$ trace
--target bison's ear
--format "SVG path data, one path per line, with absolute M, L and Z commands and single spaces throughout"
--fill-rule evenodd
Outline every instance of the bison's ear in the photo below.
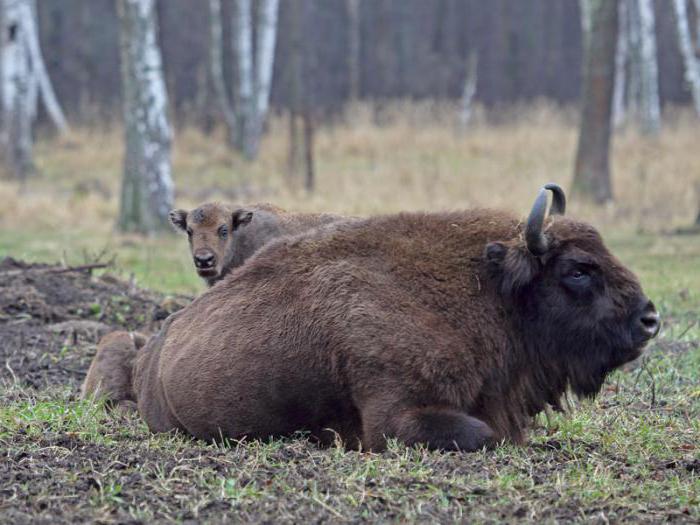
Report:
M 187 218 L 188 212 L 184 210 L 180 209 L 174 209 L 169 212 L 169 220 L 172 226 L 177 230 L 185 231 L 187 227 Z
M 243 209 L 239 209 L 233 212 L 233 219 L 232 223 L 233 225 L 233 229 L 236 229 L 241 226 L 247 224 L 251 221 L 253 216 L 253 212 Z
M 538 271 L 539 263 L 526 249 L 518 246 L 508 246 L 501 242 L 492 242 L 486 246 L 484 255 L 490 274 L 496 278 L 500 284 L 501 293 L 505 295 L 513 295 L 529 284 L 535 277 Z

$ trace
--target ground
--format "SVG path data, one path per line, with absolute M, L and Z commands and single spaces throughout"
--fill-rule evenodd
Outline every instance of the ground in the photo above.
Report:
M 592 212 L 572 199 L 572 211 L 600 226 L 611 250 L 635 271 L 663 317 L 662 331 L 639 361 L 610 376 L 597 400 L 572 401 L 568 414 L 539 415 L 525 447 L 505 446 L 469 454 L 432 452 L 395 445 L 382 455 L 320 448 L 301 437 L 265 442 L 207 444 L 176 435 L 151 435 L 139 418 L 106 411 L 99 400 L 80 401 L 77 392 L 100 335 L 111 328 L 156 328 L 163 317 L 203 289 L 190 264 L 185 240 L 177 235 L 146 239 L 119 235 L 113 230 L 120 163 L 116 131 L 85 133 L 59 143 L 44 140 L 37 147 L 41 176 L 24 190 L 6 182 L 0 182 L 0 456 L 0 523 L 25 523 L 196 521 L 317 522 L 363 521 L 484 522 L 699 522 L 700 512 L 700 236 L 673 233 L 696 214 L 693 189 L 700 171 L 700 157 L 692 154 L 698 131 L 681 119 L 668 124 L 658 143 L 628 134 L 616 138 L 616 205 Z M 479 205 L 500 206 L 526 214 L 538 184 L 569 172 L 575 135 L 566 115 L 552 118 L 537 113 L 512 124 L 484 125 L 457 139 L 442 125 L 411 127 L 410 122 L 382 130 L 352 126 L 319 136 L 319 191 L 311 196 L 283 188 L 284 144 L 274 127 L 262 149 L 271 155 L 251 166 L 223 151 L 222 141 L 177 134 L 175 167 L 178 203 L 187 206 L 209 198 L 240 201 L 269 200 L 297 210 L 325 210 L 364 214 L 401 209 L 440 209 Z

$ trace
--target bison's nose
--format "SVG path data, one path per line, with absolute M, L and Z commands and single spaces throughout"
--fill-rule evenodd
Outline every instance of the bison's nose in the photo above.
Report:
M 660 317 L 652 302 L 649 300 L 643 309 L 641 314 L 638 319 L 638 328 L 640 333 L 644 339 L 650 339 L 656 336 L 660 329 Z
M 200 269 L 205 269 L 213 267 L 214 265 L 215 258 L 213 253 L 209 252 L 209 253 L 195 255 L 194 260 L 196 267 Z

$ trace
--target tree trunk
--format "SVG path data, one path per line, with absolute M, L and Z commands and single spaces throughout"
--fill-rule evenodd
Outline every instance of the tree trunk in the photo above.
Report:
M 615 79 L 613 99 L 613 109 L 612 111 L 613 127 L 618 128 L 624 124 L 626 116 L 626 87 L 627 67 L 629 55 L 629 27 L 628 4 L 629 0 L 620 0 L 618 7 L 618 35 L 615 59 Z
M 360 6 L 360 0 L 346 0 L 346 6 L 348 17 L 348 34 L 349 38 L 348 47 L 348 62 L 349 84 L 349 98 L 351 102 L 357 101 L 360 96 L 360 14 L 359 10 Z
M 250 0 L 236 0 L 234 4 L 233 21 L 232 27 L 238 84 L 236 109 L 238 149 L 242 152 L 246 159 L 250 160 L 254 159 L 254 125 L 255 109 L 254 102 L 252 30 L 252 6 Z
M 289 171 L 288 178 L 294 185 L 300 170 L 302 155 L 301 147 L 302 141 L 300 141 L 298 119 L 302 112 L 303 70 L 301 23 L 301 13 L 302 5 L 299 0 L 290 0 L 290 8 L 289 31 L 290 39 L 288 79 L 289 83 L 288 90 L 290 99 L 289 132 L 289 152 L 288 163 Z
M 627 92 L 627 111 L 631 118 L 636 119 L 638 124 L 641 113 L 642 89 L 642 77 L 641 58 L 642 36 L 639 9 L 639 4 L 637 0 L 619 0 L 627 4 L 629 57 L 629 78 Z
M 26 44 L 27 46 L 33 74 L 38 85 L 38 89 L 47 112 L 52 121 L 60 132 L 65 132 L 69 130 L 65 116 L 56 96 L 51 82 L 46 70 L 40 47 L 36 24 L 36 15 L 29 2 L 24 1 L 19 3 L 22 14 L 22 19 L 25 27 L 24 36 L 27 40 Z
M 638 111 L 637 115 L 643 134 L 657 134 L 660 127 L 660 108 L 658 86 L 658 70 L 656 50 L 655 17 L 651 0 L 632 0 L 636 4 L 631 11 L 631 21 L 639 38 L 638 47 L 633 48 L 633 66 L 636 71 L 636 77 L 638 82 L 637 95 L 639 99 L 636 107 Z
M 315 170 L 314 147 L 314 126 L 312 113 L 310 107 L 305 107 L 303 118 L 304 140 L 304 164 L 305 169 L 304 186 L 307 192 L 311 193 L 315 188 Z
M 210 73 L 212 82 L 212 87 L 227 130 L 227 134 L 230 145 L 234 145 L 236 138 L 236 118 L 228 95 L 224 78 L 223 67 L 223 45 L 221 15 L 221 0 L 209 0 L 210 25 L 209 58 Z
M 686 4 L 686 0 L 674 0 L 674 7 L 677 29 L 679 47 L 684 63 L 684 73 L 685 79 L 691 90 L 692 97 L 696 113 L 700 118 L 700 60 L 695 55 L 691 38 Z M 698 38 L 700 41 L 700 34 Z
M 269 105 L 273 74 L 279 2 L 278 0 L 263 0 L 259 5 L 258 15 L 256 53 L 255 96 L 252 129 L 252 154 L 253 158 L 257 157 L 260 143 L 265 126 Z
M 613 198 L 610 180 L 609 161 L 612 99 L 614 85 L 615 55 L 617 32 L 618 13 L 616 0 L 590 0 L 590 33 L 585 51 L 582 93 L 582 113 L 573 184 L 574 190 L 598 203 L 603 203 Z
M 32 83 L 26 23 L 23 3 L 27 0 L 13 1 L 4 0 L 3 4 L 2 53 L 2 82 L 3 132 L 6 153 L 15 177 L 23 183 L 33 171 L 32 148 L 33 150 L 32 133 L 31 85 Z
M 476 93 L 478 64 L 478 54 L 474 49 L 468 54 L 464 85 L 461 99 L 459 119 L 460 129 L 463 131 L 467 129 L 472 115 L 473 103 L 473 99 Z
M 168 215 L 173 203 L 173 187 L 170 162 L 171 130 L 167 118 L 167 95 L 163 78 L 161 54 L 157 41 L 157 25 L 155 0 L 117 0 L 120 23 L 120 42 L 126 148 L 118 226 L 121 231 L 130 232 L 149 233 L 168 228 Z

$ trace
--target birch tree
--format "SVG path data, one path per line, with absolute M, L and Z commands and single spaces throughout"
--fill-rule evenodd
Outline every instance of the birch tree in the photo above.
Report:
M 634 8 L 629 11 L 630 20 L 638 41 L 638 45 L 630 45 L 636 82 L 635 97 L 636 116 L 639 121 L 643 134 L 657 134 L 660 127 L 660 108 L 658 86 L 658 69 L 656 47 L 655 20 L 652 0 L 632 0 L 631 4 Z
M 660 127 L 660 103 L 658 85 L 658 69 L 655 20 L 652 0 L 620 0 L 619 5 L 619 25 L 615 66 L 615 84 L 613 102 L 613 126 L 620 127 L 628 116 L 634 118 L 644 134 L 657 134 Z
M 223 70 L 223 35 L 221 19 L 221 0 L 209 0 L 210 25 L 209 58 L 210 75 L 212 80 L 212 85 L 219 109 L 223 117 L 227 130 L 229 144 L 234 145 L 236 138 L 236 118 L 227 90 Z
M 236 106 L 238 125 L 239 148 L 247 159 L 252 160 L 257 156 L 261 137 L 269 105 L 274 60 L 279 0 L 259 0 L 256 32 L 257 37 L 254 56 L 252 4 L 250 0 L 236 0 L 234 9 L 233 32 L 234 46 L 238 76 L 237 102 Z
M 612 111 L 613 127 L 618 128 L 624 124 L 626 116 L 626 91 L 627 69 L 629 54 L 628 44 L 629 40 L 628 0 L 620 0 L 618 7 L 618 35 L 615 59 L 615 79 L 613 97 L 613 107 Z
M 233 47 L 236 59 L 237 82 L 236 99 L 237 125 L 237 147 L 249 160 L 254 157 L 252 133 L 253 129 L 253 121 L 255 108 L 253 104 L 253 84 L 252 9 L 251 0 L 236 0 L 234 4 L 232 29 Z
M 157 25 L 155 0 L 116 0 L 120 21 L 120 46 L 126 147 L 118 226 L 121 231 L 149 233 L 168 228 L 168 212 L 172 208 L 173 194 L 170 160 L 171 131 L 167 118 L 167 96 L 163 77 L 161 53 L 157 41 Z
M 674 9 L 676 21 L 679 48 L 683 58 L 684 68 L 684 78 L 691 91 L 692 98 L 696 113 L 700 118 L 700 57 L 695 55 L 690 31 L 687 11 L 686 0 L 674 0 Z M 698 14 L 698 48 L 700 48 L 700 1 L 697 1 L 696 6 Z
M 56 97 L 45 66 L 39 43 L 35 12 L 32 0 L 3 0 L 1 4 L 3 13 L 2 34 L 2 52 L 0 81 L 2 92 L 0 96 L 3 116 L 3 140 L 6 151 L 16 177 L 23 180 L 32 172 L 32 126 L 37 116 L 39 99 L 42 101 L 49 117 L 61 132 L 67 131 L 68 127 L 65 117 Z
M 618 24 L 617 0 L 589 0 L 590 32 L 586 39 L 582 93 L 582 110 L 573 184 L 574 190 L 598 203 L 610 201 L 613 197 L 610 179 L 609 162 L 612 99 L 614 84 L 615 58 Z
M 474 49 L 468 54 L 464 85 L 460 103 L 459 124 L 462 131 L 466 130 L 471 119 L 473 107 L 473 99 L 476 93 L 478 64 L 478 54 Z
M 20 4 L 21 18 L 25 26 L 24 37 L 25 35 L 32 71 L 32 82 L 36 83 L 37 91 L 36 96 L 40 95 L 47 113 L 60 132 L 68 131 L 68 125 L 63 111 L 55 94 L 52 84 L 48 75 L 40 48 L 36 20 L 35 10 L 33 10 L 29 1 L 14 0 Z M 34 105 L 36 108 L 36 101 Z
M 274 62 L 274 54 L 276 41 L 279 0 L 264 0 L 259 5 L 257 30 L 255 90 L 256 95 L 255 108 L 255 149 L 256 155 L 269 106 Z
M 3 10 L 2 75 L 3 136 L 6 151 L 14 176 L 24 182 L 33 169 L 32 151 L 33 147 L 32 138 L 31 73 L 26 23 L 24 16 L 23 3 L 27 0 L 5 0 L 2 5 Z

